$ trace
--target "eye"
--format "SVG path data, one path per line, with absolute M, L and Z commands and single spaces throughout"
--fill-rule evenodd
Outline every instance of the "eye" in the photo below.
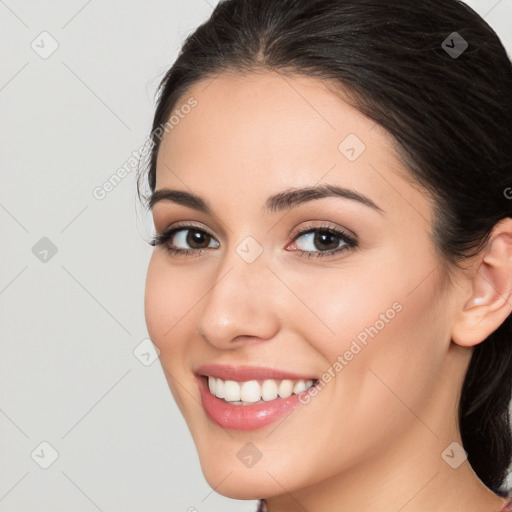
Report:
M 199 256 L 207 247 L 218 247 L 219 243 L 213 238 L 213 236 L 204 230 L 192 225 L 174 226 L 153 237 L 149 244 L 153 246 L 164 245 L 165 249 L 172 255 L 187 255 L 195 253 Z
M 301 256 L 316 257 L 331 256 L 359 246 L 356 238 L 330 225 L 316 227 L 307 227 L 299 230 L 292 241 Z M 154 246 L 163 245 L 169 254 L 178 256 L 201 255 L 209 248 L 218 248 L 220 245 L 210 233 L 194 225 L 180 225 L 171 227 L 151 239 L 150 245 Z
M 357 247 L 358 244 L 355 238 L 343 231 L 327 225 L 319 227 L 308 227 L 300 230 L 293 240 L 301 255 L 308 254 L 308 257 L 316 257 L 331 256 L 346 250 Z

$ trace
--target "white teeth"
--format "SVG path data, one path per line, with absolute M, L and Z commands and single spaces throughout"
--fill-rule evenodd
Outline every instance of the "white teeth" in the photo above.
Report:
M 213 377 L 209 377 L 208 380 L 208 384 L 210 392 L 215 395 L 216 387 L 216 381 L 217 379 Z
M 279 386 L 278 393 L 281 398 L 286 398 L 292 395 L 293 391 L 293 381 L 291 380 L 283 380 L 280 384 Z
M 227 401 L 240 401 L 240 394 L 241 390 L 238 382 L 230 380 L 226 380 L 224 383 L 224 391 L 225 395 L 224 399 Z
M 261 398 L 265 401 L 269 401 L 277 398 L 278 392 L 278 388 L 275 380 L 265 380 L 261 387 Z
M 239 405 L 251 404 L 262 401 L 270 401 L 279 398 L 287 398 L 294 394 L 298 394 L 308 389 L 313 386 L 313 380 L 299 380 L 295 381 L 288 379 L 280 380 L 270 379 L 264 380 L 261 384 L 256 380 L 241 382 L 230 380 L 223 381 L 222 379 L 213 377 L 208 377 L 208 386 L 211 393 L 217 397 L 229 402 L 233 402 Z
M 259 401 L 261 398 L 261 388 L 257 380 L 253 380 L 251 381 L 247 381 L 242 383 L 240 387 L 240 400 L 246 402 L 251 402 L 251 403 Z
M 306 381 L 300 380 L 298 381 L 297 381 L 293 388 L 293 393 L 296 394 L 297 394 L 306 390 L 305 382 Z
M 208 379 L 215 379 L 216 382 L 215 387 L 215 396 L 219 398 L 224 398 L 225 396 L 225 384 L 223 380 L 218 378 L 217 379 L 213 378 Z

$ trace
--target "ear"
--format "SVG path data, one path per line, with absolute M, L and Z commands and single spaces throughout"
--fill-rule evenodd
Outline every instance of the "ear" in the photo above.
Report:
M 456 316 L 451 335 L 453 342 L 461 346 L 469 347 L 481 343 L 500 326 L 511 313 L 512 309 L 512 218 L 506 218 L 496 224 L 486 246 L 475 259 L 470 285 L 468 288 L 470 292 L 461 299 L 461 307 Z

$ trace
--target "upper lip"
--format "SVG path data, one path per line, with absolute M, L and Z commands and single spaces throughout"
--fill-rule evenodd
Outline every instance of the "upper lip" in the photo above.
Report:
M 260 367 L 245 365 L 232 366 L 215 363 L 201 365 L 195 371 L 196 375 L 209 376 L 219 378 L 223 380 L 231 380 L 241 382 L 252 380 L 260 380 L 273 379 L 282 380 L 286 379 L 295 380 L 316 380 L 317 377 L 309 375 L 300 374 L 282 370 L 266 367 Z

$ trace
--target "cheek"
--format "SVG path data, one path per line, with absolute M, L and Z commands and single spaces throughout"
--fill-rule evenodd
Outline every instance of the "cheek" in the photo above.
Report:
M 300 323 L 290 324 L 290 329 L 300 329 L 300 334 L 325 361 L 325 372 L 322 378 L 337 396 L 336 403 L 345 404 L 349 396 L 353 417 L 365 418 L 370 412 L 380 417 L 384 410 L 403 410 L 403 406 L 397 396 L 412 406 L 420 406 L 434 386 L 449 345 L 449 330 L 443 316 L 443 306 L 438 295 L 440 276 L 435 270 L 437 261 L 425 251 L 423 257 L 398 251 L 391 252 L 383 249 L 377 257 L 376 251 L 371 261 L 363 261 L 335 269 L 302 275 L 300 279 L 291 275 L 284 278 L 308 306 L 309 311 L 297 303 L 281 316 Z
M 163 252 L 154 250 L 148 268 L 146 280 L 144 305 L 146 325 L 150 338 L 160 351 L 159 359 L 171 392 L 177 406 L 185 417 L 189 417 L 188 406 L 186 400 L 188 394 L 183 392 L 183 387 L 190 387 L 189 392 L 194 392 L 195 382 L 190 382 L 190 377 L 185 369 L 187 362 L 187 342 L 190 338 L 190 317 L 193 313 L 193 307 L 200 299 L 200 295 L 183 271 L 171 268 Z
M 155 344 L 162 350 L 162 346 L 160 346 L 162 336 L 165 331 L 165 325 L 169 326 L 169 318 L 167 309 L 164 305 L 174 296 L 168 292 L 168 284 L 165 275 L 161 270 L 161 266 L 154 252 L 153 253 L 148 268 L 145 287 L 145 296 L 144 303 L 146 324 L 150 337 Z
M 311 441 L 300 449 L 303 460 L 318 461 L 314 478 L 329 475 L 383 449 L 401 436 L 408 427 L 418 421 L 412 411 L 420 417 L 438 378 L 447 347 L 443 308 L 437 299 L 439 276 L 434 272 L 425 278 L 436 266 L 435 261 L 427 257 L 412 259 L 406 266 L 407 255 L 397 257 L 383 252 L 376 260 L 342 268 L 312 273 L 290 273 L 281 277 L 302 301 L 279 301 L 287 307 L 280 310 L 280 318 L 287 322 L 285 329 L 294 331 L 307 342 L 312 353 L 321 354 L 325 372 L 321 378 L 327 384 L 307 406 L 314 414 L 299 413 L 287 420 L 289 431 L 280 428 L 265 442 L 268 450 L 275 445 L 276 455 L 285 445 L 291 454 L 296 450 L 294 438 L 284 434 L 296 428 L 304 432 Z M 328 463 L 323 459 L 326 452 L 336 454 Z M 294 480 L 282 481 L 283 485 L 294 486 Z M 304 468 L 304 478 L 311 477 Z M 293 470 L 296 477 L 302 470 Z
M 173 270 L 167 261 L 163 252 L 154 251 L 149 264 L 146 280 L 144 305 L 145 309 L 145 318 L 148 332 L 152 341 L 161 350 L 160 359 L 166 362 L 174 359 L 169 357 L 171 352 L 175 354 L 182 351 L 187 338 L 183 334 L 183 329 L 187 322 L 188 315 L 192 314 L 194 305 L 198 303 L 201 297 L 200 292 L 187 278 L 187 273 L 182 271 L 178 268 Z

